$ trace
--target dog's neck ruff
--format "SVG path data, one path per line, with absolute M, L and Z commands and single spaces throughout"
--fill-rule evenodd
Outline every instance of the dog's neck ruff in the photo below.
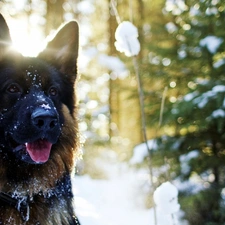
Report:
M 24 223 L 25 222 L 29 221 L 30 215 L 30 210 L 29 203 L 32 202 L 29 197 L 20 197 L 11 195 L 4 192 L 0 192 L 0 202 L 2 202 L 16 208 L 20 214 L 22 219 Z M 80 225 L 80 223 L 77 217 L 76 218 L 75 216 L 74 221 L 76 225 Z
M 0 192 L 0 201 L 1 201 L 14 207 L 18 210 L 20 214 L 23 221 L 26 222 L 29 220 L 30 211 L 29 204 L 30 200 L 29 197 L 21 197 L 15 196 L 2 192 Z

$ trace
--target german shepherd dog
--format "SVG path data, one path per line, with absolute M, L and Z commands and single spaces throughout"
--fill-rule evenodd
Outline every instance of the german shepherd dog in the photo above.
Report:
M 9 29 L 4 18 L 0 14 L 0 225 L 78 225 L 79 223 L 74 211 L 71 179 L 74 169 L 74 163 L 79 145 L 79 137 L 77 128 L 75 86 L 77 75 L 78 39 L 78 24 L 74 21 L 69 22 L 60 28 L 55 36 L 47 45 L 46 49 L 36 57 L 25 57 L 11 49 L 11 39 Z

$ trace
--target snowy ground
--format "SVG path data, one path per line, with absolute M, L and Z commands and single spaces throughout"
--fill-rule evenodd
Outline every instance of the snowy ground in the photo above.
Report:
M 144 196 L 146 192 L 146 187 L 143 186 L 147 174 L 133 169 L 129 169 L 129 167 L 123 164 L 109 164 L 103 163 L 103 168 L 107 170 L 108 178 L 107 180 L 97 180 L 91 179 L 88 175 L 82 176 L 76 176 L 74 182 L 74 186 L 76 206 L 76 211 L 79 219 L 82 225 L 155 225 L 154 220 L 154 216 L 152 208 L 149 210 L 144 207 Z M 175 222 L 177 223 L 171 222 L 171 216 L 166 216 L 158 212 L 157 221 L 157 225 L 183 225 L 187 223 Z

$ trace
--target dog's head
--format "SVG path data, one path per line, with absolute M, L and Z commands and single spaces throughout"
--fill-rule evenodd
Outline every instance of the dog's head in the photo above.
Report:
M 78 53 L 78 26 L 75 21 L 69 22 L 59 29 L 56 35 L 48 44 L 45 50 L 39 54 L 37 58 L 25 57 L 11 49 L 11 40 L 9 30 L 4 18 L 0 14 L 0 152 L 4 152 L 4 157 L 13 157 L 17 160 L 23 161 L 27 163 L 45 163 L 50 157 L 52 148 L 59 140 L 65 120 L 63 110 L 64 106 L 73 119 L 75 100 L 74 85 L 77 74 L 77 68 L 76 64 Z

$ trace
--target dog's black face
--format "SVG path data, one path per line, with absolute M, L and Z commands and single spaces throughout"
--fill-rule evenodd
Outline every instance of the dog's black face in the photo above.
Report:
M 31 163 L 43 163 L 47 161 L 50 155 L 52 145 L 56 143 L 59 137 L 63 123 L 63 116 L 61 112 L 61 106 L 63 99 L 63 82 L 59 71 L 38 59 L 21 57 L 21 58 L 13 63 L 11 58 L 10 61 L 10 65 L 6 60 L 0 68 L 0 94 L 1 98 L 0 107 L 0 125 L 1 137 L 4 137 L 4 142 L 3 147 L 14 153 L 18 159 Z
M 51 156 L 54 149 L 54 145 L 57 146 L 63 127 L 65 113 L 63 107 L 67 109 L 73 119 L 75 100 L 74 85 L 76 78 L 77 70 L 76 63 L 78 52 L 78 26 L 75 21 L 69 22 L 59 30 L 55 36 L 48 44 L 45 50 L 39 54 L 37 58 L 25 57 L 11 49 L 11 39 L 8 27 L 3 17 L 0 15 L 0 106 L 0 152 L 4 157 L 19 163 L 24 162 L 26 163 L 39 164 L 47 162 Z

